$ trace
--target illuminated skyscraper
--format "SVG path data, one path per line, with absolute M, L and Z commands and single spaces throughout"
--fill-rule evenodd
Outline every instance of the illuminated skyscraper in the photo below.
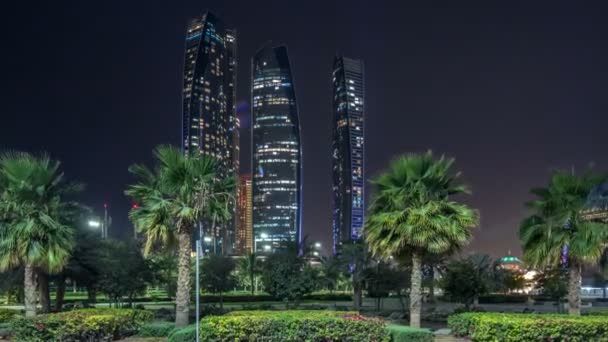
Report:
M 333 182 L 333 230 L 334 254 L 342 243 L 355 240 L 361 236 L 364 220 L 364 95 L 364 70 L 363 61 L 344 57 L 335 57 L 332 76 L 333 88 L 332 166 Z
M 235 176 L 238 169 L 238 132 L 235 108 L 236 64 L 236 31 L 225 28 L 223 23 L 213 13 L 207 12 L 200 17 L 191 20 L 188 26 L 186 37 L 183 94 L 182 142 L 184 154 L 196 152 L 215 157 L 218 162 L 218 177 Z M 213 227 L 209 224 L 205 224 L 206 229 L 205 234 L 214 245 L 210 246 L 206 243 L 204 249 L 211 251 L 222 251 L 226 254 L 231 253 L 233 245 L 234 229 L 234 219 L 227 223 Z
M 252 252 L 253 246 L 252 221 L 252 189 L 251 174 L 241 175 L 239 181 L 237 197 L 238 203 L 237 211 L 238 215 L 237 221 L 236 232 L 235 251 L 237 255 L 245 255 Z
M 300 242 L 301 236 L 301 160 L 300 127 L 293 79 L 286 47 L 268 45 L 257 52 L 252 60 L 252 126 L 253 216 L 254 247 L 257 252 L 267 253 L 278 247 L 282 241 Z

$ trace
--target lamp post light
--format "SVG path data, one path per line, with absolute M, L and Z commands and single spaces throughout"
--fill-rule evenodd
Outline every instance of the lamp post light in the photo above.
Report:
M 263 242 L 270 237 L 269 236 L 267 233 L 261 233 L 259 239 L 257 238 L 254 239 L 254 253 L 258 252 L 257 251 L 257 242 L 259 241 Z M 270 250 L 270 246 L 265 246 L 262 248 L 266 251 L 268 251 Z M 268 249 L 265 247 L 269 247 Z

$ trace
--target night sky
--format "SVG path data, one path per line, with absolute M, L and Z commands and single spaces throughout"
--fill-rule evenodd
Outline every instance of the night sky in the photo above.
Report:
M 581 169 L 593 162 L 598 169 L 608 170 L 608 95 L 608 24 L 605 8 L 591 7 L 591 2 L 483 1 L 475 3 L 467 1 L 428 2 L 392 1 L 138 1 L 46 1 L 3 4 L 1 25 L 0 148 L 45 152 L 62 161 L 68 177 L 89 185 L 82 200 L 100 212 L 105 201 L 110 204 L 114 221 L 112 235 L 120 238 L 132 235 L 126 214 L 131 204 L 122 191 L 132 179 L 126 168 L 134 162 L 150 162 L 153 147 L 162 143 L 179 144 L 181 135 L 181 85 L 185 31 L 188 19 L 209 8 L 238 30 L 238 100 L 242 129 L 242 171 L 249 169 L 249 98 L 250 56 L 268 40 L 288 44 L 295 79 L 302 130 L 304 166 L 304 230 L 311 240 L 321 240 L 329 247 L 331 224 L 331 66 L 336 52 L 364 60 L 366 69 L 366 176 L 376 175 L 397 154 L 430 150 L 456 157 L 456 165 L 474 192 L 466 201 L 481 211 L 481 224 L 469 249 L 503 256 L 509 249 L 520 254 L 516 230 L 524 214 L 529 188 L 545 184 L 552 168 Z

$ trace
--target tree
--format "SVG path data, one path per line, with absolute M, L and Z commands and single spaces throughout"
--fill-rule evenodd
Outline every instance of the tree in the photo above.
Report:
M 304 259 L 291 251 L 291 250 L 285 251 L 278 251 L 268 256 L 263 265 L 262 280 L 265 290 L 274 297 L 285 302 L 287 308 L 289 306 L 289 302 L 292 301 L 297 305 L 303 296 L 314 291 L 317 287 L 317 275 L 315 270 L 306 263 Z
M 129 215 L 136 228 L 146 236 L 145 253 L 148 254 L 157 247 L 174 247 L 177 243 L 178 272 L 176 298 L 176 326 L 181 327 L 188 323 L 189 306 L 191 289 L 190 272 L 190 258 L 193 230 L 198 223 L 211 219 L 207 216 L 211 203 L 215 201 L 222 201 L 227 204 L 233 202 L 234 178 L 219 180 L 216 171 L 216 162 L 214 158 L 196 153 L 185 157 L 179 149 L 168 146 L 160 146 L 154 151 L 157 167 L 153 170 L 138 164 L 131 166 L 129 170 L 138 178 L 138 182 L 127 189 L 126 194 L 134 199 L 139 205 L 131 210 Z
M 339 258 L 335 257 L 321 259 L 321 264 L 320 285 L 327 289 L 331 294 L 335 290 L 341 275 L 343 272 L 343 266 Z
M 202 263 L 202 270 L 201 287 L 206 290 L 215 294 L 219 294 L 220 298 L 220 308 L 223 308 L 223 293 L 233 289 L 236 284 L 236 279 L 232 273 L 237 265 L 235 263 L 231 258 L 217 255 L 212 255 L 209 257 L 204 259 Z
M 74 244 L 73 229 L 67 222 L 77 204 L 66 200 L 66 197 L 81 189 L 80 185 L 67 183 L 60 169 L 60 163 L 52 160 L 46 155 L 38 157 L 25 153 L 16 152 L 0 155 L 0 272 L 20 266 L 24 266 L 24 300 L 26 317 L 36 316 L 36 269 L 49 273 L 59 272 L 67 262 Z
M 360 310 L 362 305 L 362 294 L 367 274 L 366 271 L 371 265 L 371 256 L 368 252 L 364 242 L 359 240 L 341 246 L 338 256 L 344 272 L 350 277 L 353 291 L 353 305 L 355 310 Z
M 560 310 L 560 302 L 568 293 L 568 272 L 560 267 L 555 267 L 551 268 L 547 268 L 537 274 L 534 279 L 535 287 L 536 289 L 541 290 L 543 295 L 548 297 L 556 302 L 558 313 Z
M 382 307 L 382 299 L 388 297 L 392 291 L 400 293 L 401 289 L 409 286 L 407 279 L 406 272 L 398 270 L 395 268 L 384 262 L 380 261 L 373 267 L 368 268 L 366 271 L 366 279 L 365 286 L 368 296 L 376 299 L 376 310 L 380 311 Z
M 600 221 L 591 220 L 584 216 L 587 194 L 606 178 L 588 171 L 579 177 L 570 172 L 558 171 L 553 173 L 547 187 L 543 188 L 532 189 L 531 193 L 537 198 L 526 204 L 533 214 L 522 222 L 519 233 L 524 253 L 524 259 L 530 266 L 539 268 L 567 266 L 569 273 L 568 293 L 569 315 L 580 315 L 581 300 L 580 295 L 582 266 L 589 263 L 594 264 L 598 263 L 605 249 L 608 238 L 608 224 Z
M 242 282 L 245 286 L 250 288 L 251 294 L 253 296 L 255 295 L 257 279 L 259 275 L 260 271 L 260 264 L 255 253 L 248 253 L 245 257 L 239 260 L 238 267 L 238 273 L 242 280 Z
M 450 170 L 454 159 L 435 158 L 430 151 L 425 154 L 404 156 L 392 162 L 388 170 L 373 181 L 376 190 L 364 228 L 364 236 L 373 254 L 384 258 L 404 254 L 411 255 L 412 266 L 410 296 L 410 326 L 420 327 L 421 299 L 421 280 L 422 256 L 431 253 L 439 254 L 458 249 L 469 241 L 472 228 L 478 224 L 477 213 L 467 206 L 450 200 L 451 195 L 468 193 L 468 189 L 457 181 L 459 174 L 452 174 Z
M 99 290 L 107 295 L 111 302 L 118 306 L 126 296 L 128 304 L 131 306 L 134 298 L 138 295 L 143 294 L 152 278 L 152 273 L 149 265 L 147 261 L 140 252 L 140 248 L 133 242 L 128 243 L 126 242 L 113 241 L 103 244 L 103 252 L 100 262 L 102 266 L 99 282 Z
M 177 271 L 177 260 L 174 252 L 165 251 L 149 256 L 148 261 L 152 274 L 152 278 L 151 285 L 164 289 L 168 297 L 174 298 L 176 293 Z
M 452 261 L 447 264 L 440 282 L 441 286 L 446 294 L 450 299 L 462 302 L 468 310 L 472 304 L 478 304 L 478 297 L 487 293 L 492 289 L 493 269 L 491 259 L 486 255 L 474 255 L 467 258 Z

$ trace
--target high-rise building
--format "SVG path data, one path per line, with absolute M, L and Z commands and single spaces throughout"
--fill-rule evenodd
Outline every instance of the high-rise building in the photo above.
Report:
M 364 68 L 363 61 L 344 57 L 335 57 L 332 76 L 333 88 L 332 169 L 333 179 L 333 249 L 335 254 L 342 243 L 357 240 L 361 235 L 364 222 L 364 99 Z
M 219 18 L 210 12 L 206 12 L 200 17 L 191 20 L 187 29 L 185 48 L 185 58 L 183 88 L 182 145 L 184 154 L 199 153 L 215 157 L 218 163 L 217 168 L 219 178 L 235 176 L 238 169 L 238 132 L 235 108 L 236 68 L 236 31 L 225 27 Z M 222 251 L 227 254 L 232 252 L 234 233 L 234 219 L 213 227 L 205 223 L 205 235 L 212 245 L 205 244 L 204 248 L 209 251 Z
M 245 255 L 252 252 L 253 248 L 252 216 L 252 187 L 251 176 L 250 174 L 240 175 L 237 196 L 238 205 L 237 208 L 237 222 L 236 231 L 235 254 L 240 255 Z
M 293 77 L 286 47 L 267 45 L 258 51 L 252 60 L 252 172 L 254 248 L 256 252 L 267 253 L 277 248 L 285 241 L 299 243 L 301 238 L 301 154 L 300 129 Z

